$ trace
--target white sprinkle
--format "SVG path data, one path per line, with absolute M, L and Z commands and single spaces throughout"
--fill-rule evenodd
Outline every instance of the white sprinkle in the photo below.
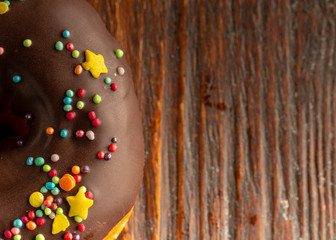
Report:
M 90 140 L 94 140 L 95 139 L 95 135 L 93 131 L 90 130 L 86 132 L 86 137 Z
M 53 211 L 52 213 L 51 213 L 48 215 L 50 219 L 54 219 L 56 215 Z
M 51 157 L 51 161 L 56 162 L 58 162 L 60 158 L 61 157 L 57 154 L 52 154 Z
M 119 75 L 121 75 L 121 76 L 125 74 L 125 69 L 122 67 L 118 67 L 117 70 Z

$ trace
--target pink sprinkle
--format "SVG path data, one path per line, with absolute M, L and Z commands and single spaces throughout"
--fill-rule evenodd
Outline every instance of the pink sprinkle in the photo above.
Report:
M 3 55 L 4 53 L 4 48 L 0 47 L 0 55 Z
M 11 229 L 11 233 L 14 235 L 18 235 L 20 233 L 20 229 L 16 227 L 14 227 Z

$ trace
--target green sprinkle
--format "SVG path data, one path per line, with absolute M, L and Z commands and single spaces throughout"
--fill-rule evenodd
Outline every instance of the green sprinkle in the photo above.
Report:
M 74 96 L 74 92 L 71 90 L 67 90 L 66 93 L 67 96 L 71 98 Z
M 11 3 L 7 0 L 3 1 L 9 6 L 10 4 Z
M 15 240 L 21 240 L 21 235 L 19 234 L 17 235 L 16 235 L 12 238 Z
M 46 206 L 43 204 L 42 203 L 41 208 L 43 211 L 46 209 Z
M 37 217 L 43 217 L 44 213 L 43 211 L 39 209 L 40 210 L 38 210 L 35 212 Z
M 72 106 L 70 105 L 66 105 L 63 107 L 64 111 L 69 112 L 72 110 Z
M 124 54 L 124 53 L 121 49 L 117 49 L 115 52 L 115 53 L 117 57 L 118 58 L 122 58 Z
M 52 182 L 56 184 L 58 184 L 60 179 L 58 178 L 60 177 L 55 176 L 53 177 L 52 178 Z
M 55 187 L 52 191 L 51 189 L 51 193 L 54 195 L 58 195 L 60 192 L 59 188 Z
M 99 104 L 100 103 L 102 99 L 101 100 L 101 95 L 100 97 L 97 93 L 93 98 L 93 101 L 95 104 Z
M 43 171 L 46 172 L 50 172 L 51 168 L 51 166 L 46 164 L 46 165 L 43 166 Z
M 32 43 L 32 40 L 28 39 L 25 39 L 23 42 L 23 46 L 26 47 L 31 47 Z
M 56 211 L 56 214 L 63 214 L 63 209 L 60 207 L 58 207 Z
M 83 109 L 85 105 L 83 101 L 79 101 L 76 103 L 76 107 L 81 110 L 82 109 Z
M 40 157 L 39 157 L 35 159 L 34 162 L 36 166 L 42 166 L 43 165 L 45 161 L 44 162 L 44 158 Z
M 37 236 L 36 234 L 35 240 L 45 240 L 45 238 L 43 234 L 38 234 Z
M 45 208 L 44 213 L 46 214 L 44 215 L 48 215 L 47 216 L 51 214 L 52 210 L 49 208 Z
M 64 46 L 62 42 L 61 41 L 57 41 L 59 42 L 56 42 L 55 46 L 56 50 L 61 51 L 63 50 Z
M 107 76 L 104 80 L 105 83 L 109 85 L 110 85 L 112 81 L 111 78 L 108 77 Z
M 41 193 L 47 193 L 48 191 L 48 190 L 44 185 L 40 190 Z
M 80 56 L 80 52 L 78 50 L 74 50 L 73 52 L 72 50 L 72 57 L 74 58 L 78 58 Z
M 75 216 L 74 219 L 77 223 L 80 223 L 84 220 L 79 216 Z
M 80 186 L 82 187 L 79 187 L 78 191 L 79 189 L 79 191 L 82 190 L 85 192 L 87 191 L 86 187 L 84 186 Z

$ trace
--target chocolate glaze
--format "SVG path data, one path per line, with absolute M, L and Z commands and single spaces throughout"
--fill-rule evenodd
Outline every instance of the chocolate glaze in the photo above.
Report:
M 114 50 L 122 48 L 108 32 L 99 16 L 85 0 L 31 0 L 27 1 L 11 1 L 10 10 L 0 17 L 0 46 L 6 51 L 0 58 L 0 187 L 0 234 L 12 227 L 12 222 L 34 208 L 29 205 L 28 200 L 30 194 L 40 189 L 51 178 L 39 167 L 26 165 L 26 157 L 44 157 L 47 163 L 57 170 L 59 178 L 66 173 L 70 173 L 73 165 L 89 165 L 91 170 L 89 174 L 82 174 L 82 182 L 76 185 L 75 189 L 67 193 L 62 190 L 60 196 L 72 196 L 76 194 L 79 186 L 83 185 L 94 194 L 94 204 L 89 210 L 88 219 L 83 222 L 86 227 L 86 231 L 80 234 L 82 240 L 103 239 L 113 227 L 133 206 L 140 189 L 143 174 L 144 158 L 142 130 L 139 111 L 132 80 L 131 71 L 124 57 L 120 59 L 115 58 Z M 84 50 L 89 50 L 97 54 L 103 54 L 109 73 L 94 79 L 88 70 L 77 76 L 73 73 L 75 66 L 85 61 Z M 86 104 L 83 110 L 75 110 L 77 115 L 74 120 L 66 120 L 62 101 L 66 90 L 70 89 L 75 92 L 80 88 L 86 89 L 86 96 L 82 99 Z M 45 216 L 46 224 L 33 231 L 28 231 L 24 226 L 21 230 L 22 239 L 33 239 L 39 233 L 43 233 L 46 239 L 62 239 L 63 234 L 51 235 L 52 220 Z M 112 159 L 108 161 L 96 159 L 97 151 L 107 152 L 112 137 L 118 137 L 118 150 L 112 154 Z M 68 50 L 57 51 L 54 46 L 57 41 L 72 42 L 81 55 L 78 59 L 74 59 Z M 94 130 L 96 138 L 90 142 L 86 137 L 79 139 L 74 136 L 77 129 Z M 97 128 L 92 127 L 86 113 L 92 109 L 101 121 L 101 125 Z M 109 77 L 118 84 L 118 90 L 114 93 L 103 81 L 104 77 Z M 96 106 L 91 99 L 96 93 L 102 97 L 102 102 Z M 60 129 L 68 129 L 70 136 L 64 139 L 59 136 Z M 120 65 L 126 70 L 123 76 L 113 76 Z M 33 44 L 28 49 L 22 46 L 23 39 L 31 39 Z M 67 231 L 76 232 L 77 223 L 69 218 L 71 224 Z M 55 135 L 49 136 L 45 133 L 46 127 L 55 127 Z M 56 163 L 51 162 L 50 156 L 54 153 L 59 154 L 61 159 Z M 22 76 L 22 81 L 16 84 L 12 82 L 12 77 L 17 74 Z M 71 32 L 70 38 L 65 39 L 60 35 L 66 29 Z M 68 205 L 64 199 L 62 207 L 68 214 Z M 17 140 L 23 140 L 23 147 L 17 147 Z M 25 114 L 32 114 L 32 119 L 26 119 Z M 73 97 L 74 102 L 80 99 Z

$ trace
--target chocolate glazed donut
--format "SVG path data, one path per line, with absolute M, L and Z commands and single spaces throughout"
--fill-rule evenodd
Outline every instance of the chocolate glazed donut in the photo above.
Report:
M 21 235 L 23 239 L 83 239 L 87 240 L 112 239 L 111 235 L 106 237 L 113 227 L 129 214 L 133 207 L 142 182 L 144 161 L 143 140 L 141 121 L 130 70 L 120 46 L 108 32 L 97 13 L 83 0 L 28 0 L 26 1 L 10 1 L 9 7 L 5 2 L 0 3 L 0 160 L 0 234 L 13 239 L 20 239 L 15 235 Z

